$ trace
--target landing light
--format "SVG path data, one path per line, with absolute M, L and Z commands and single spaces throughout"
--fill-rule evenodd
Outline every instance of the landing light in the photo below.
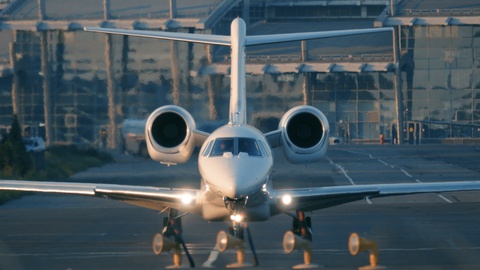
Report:
M 287 194 L 283 195 L 281 199 L 283 204 L 286 205 L 290 205 L 292 203 L 292 199 L 291 195 Z
M 194 197 L 189 194 L 184 194 L 181 198 L 182 203 L 186 205 L 187 205 L 191 204 L 194 199 Z
M 235 214 L 230 216 L 231 220 L 237 222 L 241 222 L 243 219 L 244 218 L 243 215 L 239 214 Z

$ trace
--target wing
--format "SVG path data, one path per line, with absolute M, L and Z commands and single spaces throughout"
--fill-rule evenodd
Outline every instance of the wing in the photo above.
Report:
M 82 183 L 55 182 L 20 181 L 8 180 L 2 180 L 0 183 L 0 190 L 35 192 L 56 193 L 103 197 L 109 199 L 118 200 L 143 207 L 161 211 L 169 207 L 188 212 L 195 212 L 199 190 L 185 189 L 175 189 L 140 186 L 104 184 Z
M 299 189 L 288 189 L 276 190 L 276 205 L 279 211 L 287 211 L 296 210 L 311 211 L 329 207 L 346 203 L 363 199 L 366 197 L 381 197 L 413 194 L 426 193 L 451 192 L 458 191 L 480 191 L 480 181 L 465 181 L 461 182 L 448 182 L 426 183 L 409 183 L 391 184 L 369 185 L 362 185 L 340 186 L 311 188 Z M 292 200 L 289 204 L 285 204 L 283 200 L 286 196 Z

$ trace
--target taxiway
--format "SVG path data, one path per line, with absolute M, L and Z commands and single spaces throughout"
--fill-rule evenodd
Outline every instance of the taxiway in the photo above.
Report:
M 0 269 L 145 269 L 162 268 L 172 264 L 171 254 L 155 256 L 151 250 L 152 235 L 159 231 L 164 214 L 104 199 L 62 195 L 30 195 L 0 206 Z M 366 200 L 309 213 L 313 224 L 313 262 L 326 269 L 355 269 L 368 264 L 368 254 L 362 253 L 353 258 L 348 252 L 347 241 L 350 233 L 355 232 L 377 242 L 380 252 L 380 264 L 392 269 L 480 269 L 480 193 L 457 192 L 453 193 L 401 196 Z M 286 165 L 286 161 L 277 153 L 273 175 L 275 188 L 290 187 L 412 182 L 455 181 L 480 180 L 480 148 L 475 146 L 455 145 L 423 145 L 419 146 L 401 145 L 338 145 L 330 148 L 328 158 L 321 162 L 307 165 Z M 185 165 L 168 168 L 151 161 L 121 155 L 116 162 L 100 168 L 94 168 L 74 176 L 72 181 L 149 185 L 198 187 L 195 159 Z M 284 253 L 281 246 L 283 234 L 291 227 L 291 218 L 285 215 L 275 217 L 267 222 L 250 224 L 262 269 L 286 269 L 303 262 L 302 252 Z M 235 252 L 218 253 L 214 248 L 216 233 L 227 228 L 227 223 L 209 223 L 191 214 L 183 218 L 184 236 L 193 255 L 197 267 L 223 267 L 237 258 Z M 247 252 L 246 260 L 252 260 L 251 253 Z M 183 257 L 185 266 L 188 261 Z

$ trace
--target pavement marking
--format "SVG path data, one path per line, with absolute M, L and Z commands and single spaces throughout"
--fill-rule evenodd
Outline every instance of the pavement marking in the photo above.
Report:
M 411 178 L 414 176 L 411 175 L 403 169 L 400 169 L 405 175 Z
M 444 196 L 440 194 L 437 194 L 438 198 L 439 197 L 448 203 L 453 203 L 453 202 Z M 414 179 L 416 180 L 416 182 L 420 183 L 424 183 L 418 179 Z
M 334 162 L 329 158 L 326 159 L 331 163 L 329 164 L 332 164 L 333 165 L 340 170 L 349 181 L 352 185 L 356 185 L 352 178 L 350 177 L 349 176 L 345 170 L 342 166 Z
M 338 164 L 333 162 L 330 158 L 327 158 L 332 165 L 339 169 L 350 182 L 352 185 L 356 185 L 352 178 L 350 177 L 342 166 Z M 372 155 L 372 154 L 353 151 L 345 151 L 351 153 L 363 155 L 368 155 L 371 159 L 375 158 Z M 439 197 L 448 203 L 453 203 L 453 202 L 444 196 L 440 194 L 437 194 L 438 196 Z M 393 168 L 396 167 L 380 159 L 376 159 L 384 165 Z M 413 176 L 403 169 L 399 170 L 404 173 L 407 177 L 413 178 Z M 364 198 L 368 204 L 373 204 L 369 197 Z M 418 179 L 414 179 L 417 183 L 421 183 L 423 182 Z
M 365 197 L 366 202 L 369 204 L 373 204 L 373 202 L 371 201 L 369 196 Z
M 385 162 L 380 159 L 377 159 L 379 162 L 386 166 L 389 166 L 389 164 Z
M 438 194 L 439 197 L 444 200 L 448 203 L 453 203 L 453 202 L 442 195 L 440 194 Z
M 372 160 L 373 158 L 372 154 L 360 152 L 348 150 L 344 150 L 345 152 L 354 153 L 352 154 L 366 155 L 370 157 Z
M 379 162 L 386 166 L 388 166 L 392 168 L 395 168 L 395 166 L 383 161 L 384 160 L 378 159 L 377 159 Z

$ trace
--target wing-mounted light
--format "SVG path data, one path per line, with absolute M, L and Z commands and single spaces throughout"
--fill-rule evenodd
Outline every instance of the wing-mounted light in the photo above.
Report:
M 326 153 L 328 146 L 329 125 L 326 117 L 321 111 L 311 106 L 304 105 L 292 108 L 284 115 L 280 121 L 279 126 L 281 133 L 282 147 L 285 155 L 290 162 L 295 163 L 304 163 L 315 162 L 321 159 Z
M 155 110 L 149 117 L 146 124 L 145 134 L 147 147 L 149 154 L 152 159 L 169 165 L 186 162 L 190 157 L 195 147 L 195 140 L 193 132 L 196 128 L 196 124 L 192 116 L 184 109 L 180 107 L 172 105 L 163 106 Z

